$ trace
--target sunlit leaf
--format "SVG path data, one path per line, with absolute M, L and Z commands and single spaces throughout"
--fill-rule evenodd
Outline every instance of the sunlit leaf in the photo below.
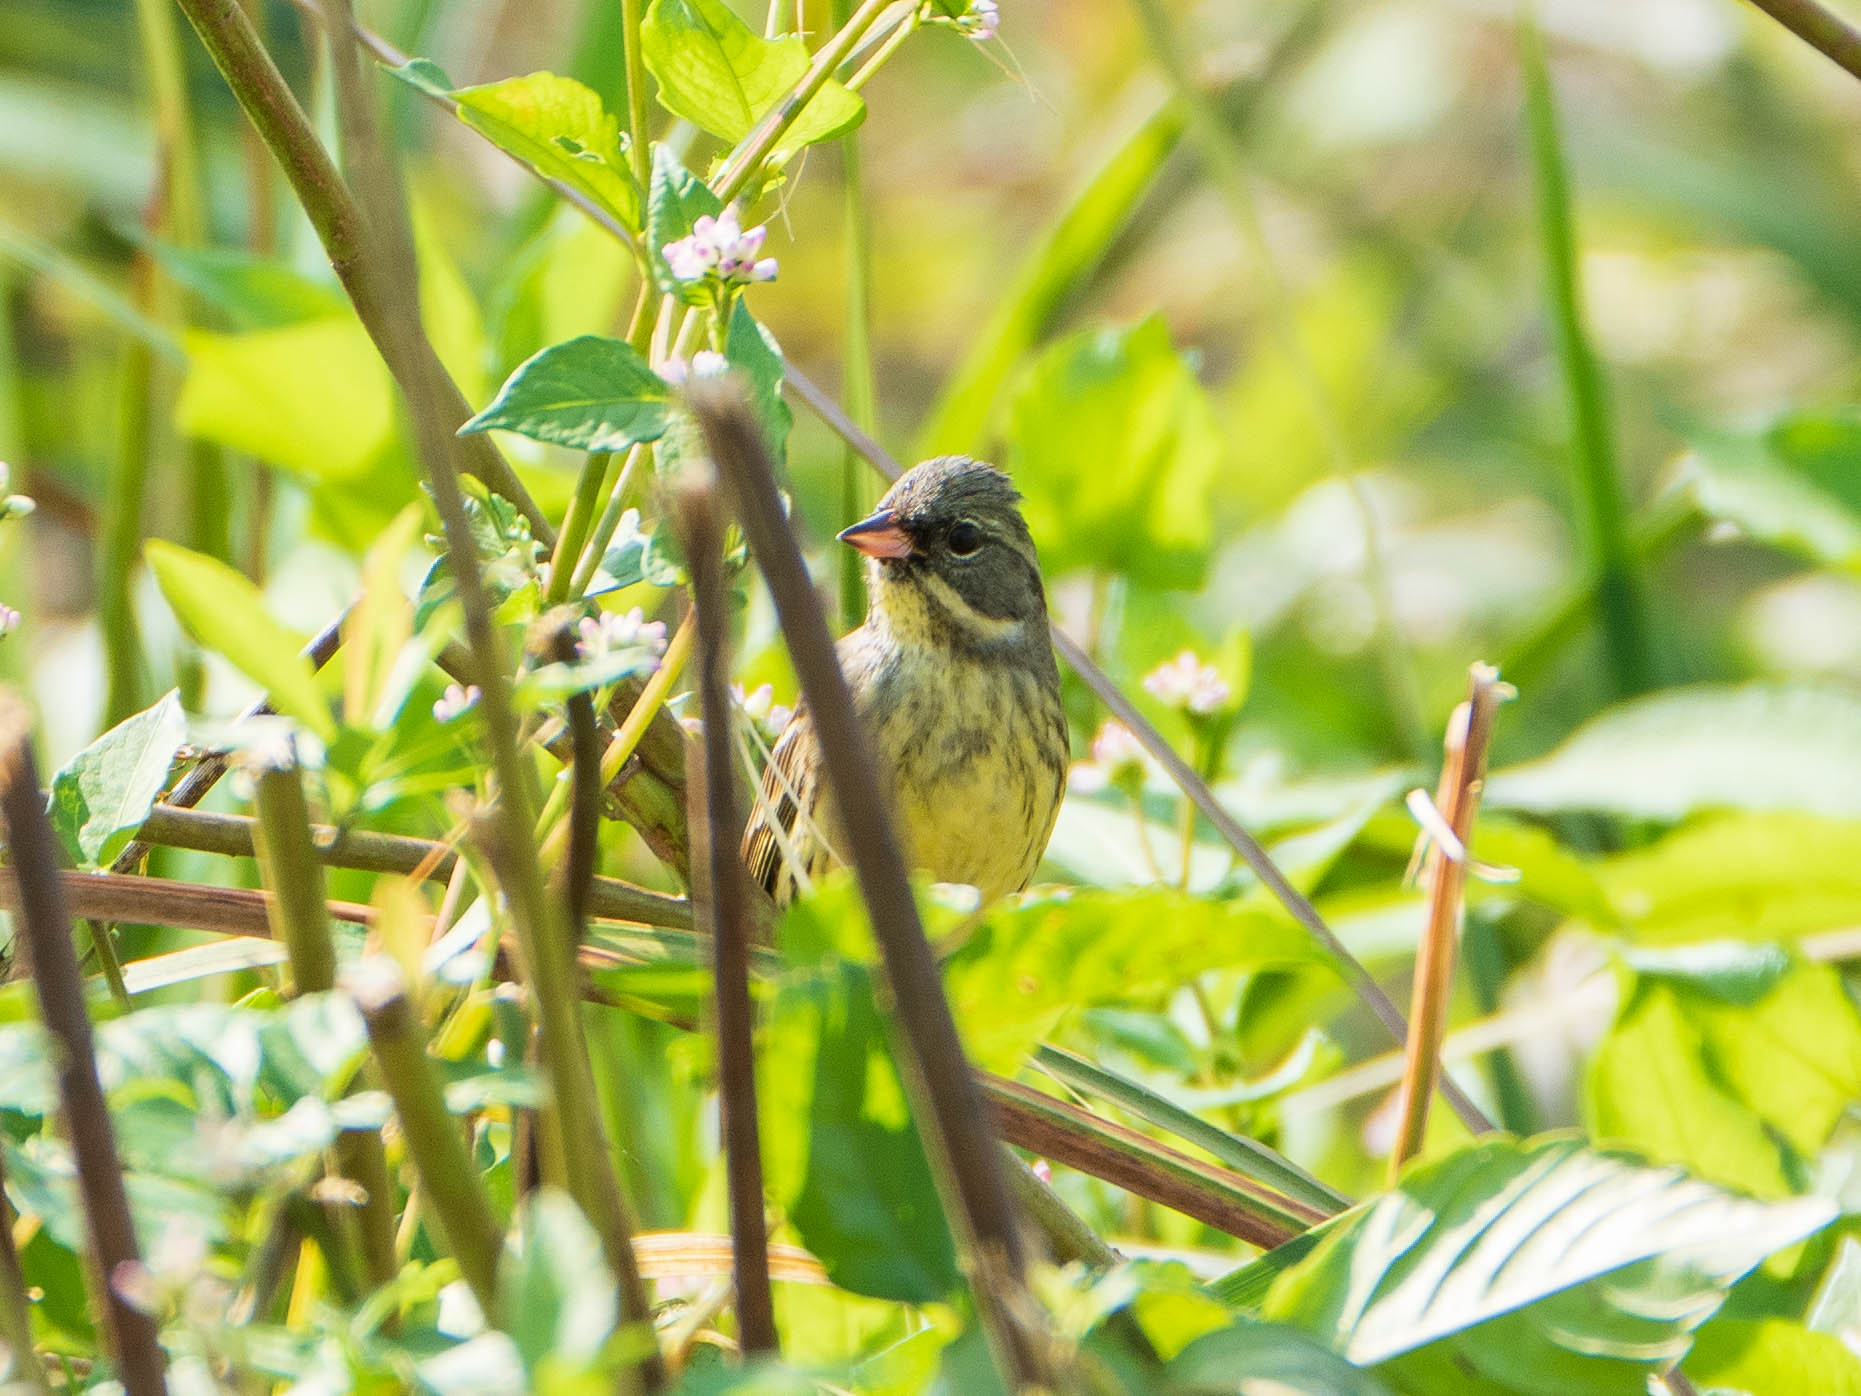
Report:
M 1371 1374 L 1351 1365 L 1295 1327 L 1257 1322 L 1240 1322 L 1191 1342 L 1166 1368 L 1168 1396 L 1230 1396 L 1258 1389 L 1280 1396 L 1386 1396 L 1387 1388 Z
M 394 435 L 392 380 L 365 331 L 352 316 L 304 320 L 283 327 L 228 334 L 191 329 L 185 338 L 189 365 L 175 413 L 183 432 L 241 451 L 309 480 L 350 480 L 368 473 L 388 446 Z
M 1316 1332 L 1356 1364 L 1379 1364 L 1451 1337 L 1453 1351 L 1482 1371 L 1502 1369 L 1515 1380 L 1527 1351 L 1555 1360 L 1561 1370 L 1546 1374 L 1563 1392 L 1640 1392 L 1652 1367 L 1684 1354 L 1692 1331 L 1718 1308 L 1729 1285 L 1769 1255 L 1815 1233 L 1835 1217 L 1834 1203 L 1813 1197 L 1766 1204 L 1741 1198 L 1671 1169 L 1648 1168 L 1585 1147 L 1575 1139 L 1550 1137 L 1532 1141 L 1498 1140 L 1477 1144 L 1407 1175 L 1397 1189 L 1354 1208 L 1272 1286 L 1265 1314 Z
M 164 595 L 189 634 L 204 647 L 219 654 L 263 688 L 277 711 L 295 719 L 327 742 L 337 731 L 328 703 L 319 690 L 308 660 L 300 652 L 303 642 L 272 618 L 257 587 L 243 574 L 217 560 L 159 539 L 150 539 L 144 552 Z
M 1781 1318 L 1749 1319 L 1722 1318 L 1705 1326 L 1684 1366 L 1697 1390 L 1738 1391 L 1764 1396 L 1814 1392 L 1818 1396 L 1861 1396 L 1861 1358 L 1842 1339 Z
M 48 811 L 54 831 L 79 866 L 92 869 L 109 863 L 147 818 L 165 784 L 175 757 L 186 740 L 186 721 L 177 692 L 172 690 L 151 707 L 124 720 L 70 759 L 53 777 Z
M 1787 418 L 1755 436 L 1718 436 L 1700 441 L 1681 465 L 1681 481 L 1708 517 L 1735 526 L 1750 537 L 1825 565 L 1851 570 L 1861 568 L 1861 492 L 1853 483 L 1861 477 L 1861 421 L 1851 414 Z
M 1148 585 L 1187 589 L 1202 584 L 1213 540 L 1210 492 L 1226 450 L 1212 410 L 1189 362 L 1172 347 L 1163 318 L 1153 317 L 1131 328 L 1087 329 L 1050 347 L 1030 368 L 1012 397 L 1009 459 L 1045 569 L 1056 574 L 1080 568 L 1119 572 Z
M 766 39 L 752 31 L 722 0 L 653 0 L 641 31 L 644 62 L 658 84 L 660 101 L 673 113 L 730 142 L 740 141 L 764 114 L 785 98 L 808 70 L 810 57 L 800 37 Z M 864 101 L 831 77 L 798 114 L 775 148 L 781 153 L 850 131 L 864 118 Z
M 631 346 L 617 339 L 588 334 L 541 351 L 514 370 L 493 401 L 460 429 L 462 434 L 496 429 L 510 431 L 538 440 L 589 451 L 617 451 L 637 442 L 654 441 L 666 431 L 672 390 Z
M 724 206 L 709 186 L 685 168 L 676 154 L 664 143 L 653 145 L 652 169 L 647 207 L 646 242 L 655 284 L 661 292 L 677 297 L 688 304 L 701 304 L 707 296 L 704 286 L 680 281 L 674 277 L 663 253 L 666 246 L 690 236 L 698 218 L 720 214 Z
M 637 232 L 640 225 L 640 195 L 624 156 L 619 119 L 606 111 L 598 94 L 574 79 L 544 71 L 450 92 L 461 120 L 536 170 L 577 190 L 625 226 Z
M 1831 769 L 1861 769 L 1861 696 L 1849 688 L 1803 683 L 1756 682 L 1737 686 L 1706 685 L 1670 690 L 1616 706 L 1590 721 L 1555 751 L 1538 761 L 1495 771 L 1484 796 L 1489 806 L 1543 813 L 1584 810 L 1671 820 L 1702 809 L 1797 810 L 1830 815 L 1861 815 L 1861 783 L 1829 779 Z

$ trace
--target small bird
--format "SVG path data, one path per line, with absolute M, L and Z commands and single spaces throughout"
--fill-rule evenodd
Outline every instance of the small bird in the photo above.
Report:
M 986 902 L 1027 885 L 1046 847 L 1058 810 L 1070 750 L 1036 550 L 1017 505 L 1020 497 L 1003 471 L 964 456 L 943 456 L 921 463 L 899 478 L 870 516 L 837 536 L 866 555 L 869 608 L 864 624 L 838 641 L 838 657 L 876 752 L 908 863 L 943 881 L 975 885 Z M 741 855 L 752 876 L 780 904 L 845 857 L 814 725 L 804 705 L 796 711 L 774 746 L 742 843 Z

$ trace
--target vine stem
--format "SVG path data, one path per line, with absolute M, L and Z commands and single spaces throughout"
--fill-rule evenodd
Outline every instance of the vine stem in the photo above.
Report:
M 1861 31 L 1817 0 L 1751 0 L 1752 4 L 1799 38 L 1855 77 L 1861 78 Z

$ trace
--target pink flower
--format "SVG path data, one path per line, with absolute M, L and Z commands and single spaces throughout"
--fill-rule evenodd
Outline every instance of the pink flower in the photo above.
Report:
M 999 25 L 1000 16 L 998 0 L 972 0 L 969 10 L 956 21 L 960 32 L 976 42 L 984 42 L 996 36 Z
M 455 683 L 447 686 L 442 697 L 433 704 L 433 714 L 441 723 L 450 723 L 477 705 L 482 695 L 478 685 L 461 686 Z
M 1142 680 L 1144 688 L 1167 705 L 1184 710 L 1194 716 L 1210 716 L 1227 707 L 1232 699 L 1232 690 L 1214 667 L 1202 663 L 1192 650 L 1184 650 L 1178 656 L 1155 669 Z
M 667 632 L 663 621 L 644 622 L 642 608 L 635 607 L 624 613 L 605 611 L 582 618 L 578 623 L 578 650 L 584 659 L 592 659 L 623 650 L 638 647 L 646 648 L 656 662 L 667 647 Z
M 696 220 L 690 236 L 665 245 L 661 249 L 674 278 L 682 282 L 695 282 L 713 278 L 727 285 L 769 281 L 776 277 L 778 268 L 776 259 L 759 257 L 766 235 L 766 225 L 742 230 L 736 209 L 728 208 L 717 216 L 703 215 Z

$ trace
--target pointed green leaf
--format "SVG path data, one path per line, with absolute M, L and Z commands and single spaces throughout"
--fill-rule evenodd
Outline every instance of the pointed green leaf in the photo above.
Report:
M 636 234 L 640 226 L 640 194 L 624 155 L 619 119 L 606 111 L 598 95 L 579 81 L 545 71 L 452 92 L 461 120 L 541 174 L 575 188 Z
M 172 690 L 153 706 L 124 720 L 72 758 L 53 776 L 49 812 L 54 830 L 79 867 L 97 868 L 109 863 L 146 820 L 186 737 L 186 722 L 177 692 Z
M 308 661 L 300 654 L 302 642 L 271 617 L 256 586 L 241 573 L 215 559 L 157 538 L 146 543 L 145 555 L 165 598 L 188 633 L 203 647 L 217 653 L 265 689 L 276 711 L 297 720 L 326 742 L 334 739 L 337 728 Z
M 1839 1337 L 1780 1318 L 1718 1320 L 1704 1327 L 1684 1368 L 1698 1391 L 1745 1392 L 1758 1396 L 1861 1396 L 1861 1358 Z
M 698 217 L 718 215 L 724 207 L 710 187 L 687 169 L 667 146 L 662 143 L 653 145 L 652 171 L 648 198 L 646 240 L 655 284 L 662 293 L 672 295 L 689 304 L 704 303 L 707 294 L 700 284 L 676 280 L 663 254 L 666 246 L 690 236 Z
M 572 1372 L 592 1367 L 618 1318 L 618 1292 L 597 1234 L 570 1197 L 545 1187 L 525 1198 L 519 1210 L 513 1243 L 500 1256 L 499 1289 L 509 1312 L 507 1327 L 532 1377 L 560 1363 Z
M 810 67 L 810 57 L 800 37 L 766 39 L 754 32 L 720 0 L 653 0 L 642 27 L 642 51 L 646 66 L 658 83 L 660 100 L 671 112 L 732 143 L 743 139 L 762 116 L 788 95 Z M 862 99 L 831 78 L 797 116 L 775 149 L 780 153 L 843 134 L 861 122 L 866 110 Z
M 666 430 L 673 391 L 629 344 L 615 339 L 589 334 L 543 350 L 516 368 L 491 404 L 460 428 L 461 434 L 499 429 L 583 451 L 614 451 L 659 438 Z

